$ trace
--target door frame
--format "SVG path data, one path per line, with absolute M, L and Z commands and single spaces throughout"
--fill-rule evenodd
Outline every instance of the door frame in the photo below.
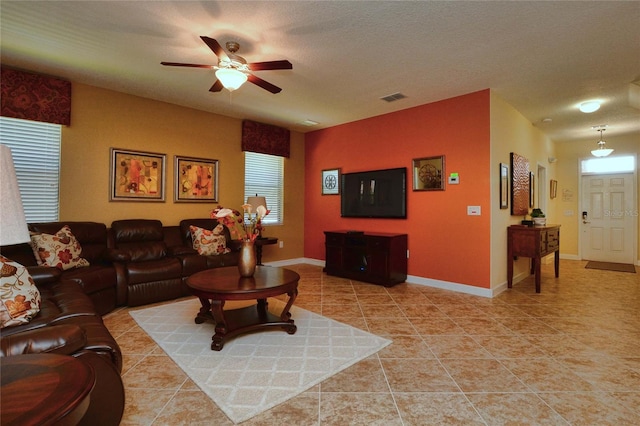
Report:
M 582 244 L 582 234 L 581 230 L 582 220 L 581 212 L 583 211 L 582 186 L 582 179 L 584 175 L 581 171 L 581 167 L 582 161 L 593 157 L 579 157 L 577 166 L 578 178 L 578 211 L 576 215 L 576 219 L 578 239 L 578 259 L 583 261 Z M 633 203 L 632 209 L 638 214 L 638 204 L 639 200 L 638 191 L 638 156 L 635 154 L 623 154 L 626 155 L 630 155 L 634 157 L 635 169 L 631 172 L 623 172 L 601 173 L 604 174 L 621 173 L 619 174 L 629 173 L 633 175 L 633 187 L 632 189 Z M 638 219 L 633 222 L 633 231 L 634 235 L 633 242 L 633 261 L 634 265 L 640 265 L 640 261 L 638 259 Z M 593 174 L 587 174 L 590 175 L 601 175 L 598 173 Z

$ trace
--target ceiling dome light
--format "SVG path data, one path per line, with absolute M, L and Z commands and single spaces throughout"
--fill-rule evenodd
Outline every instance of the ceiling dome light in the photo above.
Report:
M 606 143 L 602 138 L 602 133 L 607 129 L 603 129 L 601 128 L 597 130 L 600 132 L 600 139 L 597 144 L 598 144 L 598 148 L 591 151 L 592 155 L 596 157 L 605 157 L 611 154 L 614 150 L 605 148 L 605 143 Z
M 236 90 L 240 87 L 246 82 L 248 78 L 246 74 L 237 70 L 233 68 L 219 68 L 215 73 L 217 78 L 227 90 L 232 91 Z
M 596 111 L 600 108 L 601 104 L 599 102 L 595 101 L 587 101 L 589 102 L 584 102 L 580 104 L 579 108 L 581 112 L 586 113 L 591 113 Z

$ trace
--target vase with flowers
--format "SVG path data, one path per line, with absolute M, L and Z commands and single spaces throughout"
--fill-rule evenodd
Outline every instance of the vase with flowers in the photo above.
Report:
M 256 264 L 256 257 L 254 243 L 255 239 L 259 236 L 262 229 L 262 220 L 270 211 L 260 204 L 253 213 L 253 207 L 249 204 L 242 205 L 242 213 L 237 210 L 226 208 L 219 206 L 211 212 L 211 217 L 218 220 L 218 222 L 228 227 L 231 238 L 242 241 L 238 262 L 238 269 L 241 277 L 252 277 L 255 272 Z

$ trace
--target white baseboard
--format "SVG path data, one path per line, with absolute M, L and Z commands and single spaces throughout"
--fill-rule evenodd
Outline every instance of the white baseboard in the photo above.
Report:
M 482 288 L 464 284 L 456 283 L 409 275 L 406 281 L 408 283 L 458 292 L 485 297 L 492 298 L 498 295 L 507 289 L 507 285 L 506 281 L 491 289 Z M 296 264 L 303 263 L 324 267 L 325 261 L 316 259 L 306 258 L 291 259 L 264 263 L 266 265 L 280 267 Z M 514 277 L 513 283 L 516 283 L 528 277 L 528 274 L 523 272 Z

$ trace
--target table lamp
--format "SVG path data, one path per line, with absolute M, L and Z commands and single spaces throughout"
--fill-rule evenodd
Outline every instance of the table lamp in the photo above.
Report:
M 9 147 L 5 145 L 0 145 L 0 245 L 4 246 L 28 242 L 30 238 L 16 175 L 11 151 Z

